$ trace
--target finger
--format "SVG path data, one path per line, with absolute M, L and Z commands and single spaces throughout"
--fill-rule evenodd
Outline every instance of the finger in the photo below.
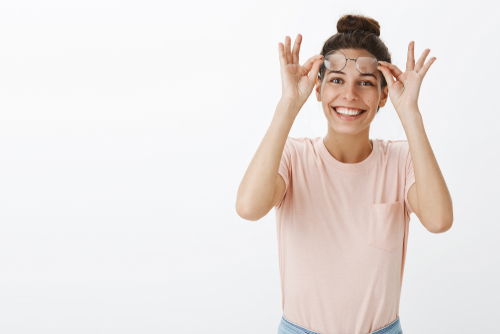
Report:
M 410 71 L 414 69 L 415 64 L 414 53 L 414 41 L 409 42 L 407 59 L 406 67 L 406 71 Z
M 290 64 L 292 62 L 292 58 L 291 54 L 290 49 L 291 40 L 289 36 L 286 36 L 285 39 L 285 56 L 287 60 L 287 64 Z
M 301 34 L 298 34 L 294 44 L 292 55 L 292 63 L 295 64 L 299 64 L 299 53 L 302 40 L 302 38 Z
M 317 58 L 314 62 L 312 66 L 312 68 L 308 76 L 309 80 L 313 85 L 316 83 L 316 79 L 318 75 L 320 67 L 323 61 L 323 58 Z
M 283 43 L 279 42 L 278 48 L 279 50 L 279 57 L 280 65 L 281 67 L 287 65 L 286 57 L 285 56 L 284 51 L 284 47 Z
M 430 67 L 434 62 L 437 58 L 435 57 L 433 57 L 428 60 L 418 73 L 422 76 L 422 78 L 424 77 Z
M 310 58 L 305 62 L 303 66 L 308 72 L 311 71 L 312 67 L 316 60 L 321 59 L 323 59 L 323 56 L 321 55 L 316 55 Z
M 426 58 L 430 52 L 430 49 L 425 49 L 421 56 L 417 62 L 415 66 L 415 71 L 418 72 L 422 67 L 426 59 Z
M 383 61 L 379 61 L 383 66 L 389 69 L 396 79 L 403 73 L 396 65 Z
M 391 72 L 388 67 L 383 66 L 379 66 L 378 68 L 382 73 L 390 89 L 395 82 L 394 78 Z

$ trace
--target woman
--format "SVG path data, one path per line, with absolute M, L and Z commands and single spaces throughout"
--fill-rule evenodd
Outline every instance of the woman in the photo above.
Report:
M 440 233 L 449 229 L 453 221 L 452 200 L 426 135 L 417 102 L 422 80 L 436 57 L 424 63 L 430 50 L 426 49 L 415 64 L 413 51 L 414 43 L 410 42 L 405 73 L 392 64 L 388 49 L 380 39 L 380 27 L 377 21 L 363 16 L 346 15 L 338 20 L 337 32 L 325 42 L 321 54 L 308 59 L 303 66 L 299 66 L 299 52 L 302 38 L 299 33 L 291 52 L 289 36 L 279 46 L 282 86 L 282 95 L 270 126 L 250 164 L 239 187 L 236 208 L 239 215 L 246 220 L 258 220 L 275 207 L 276 212 L 283 314 L 277 333 L 366 334 L 401 334 L 402 330 L 399 318 L 399 304 L 408 237 L 410 215 L 413 211 L 431 233 Z M 292 138 L 288 135 L 294 120 L 314 88 L 317 100 L 321 102 L 328 125 L 326 137 L 308 138 Z M 379 109 L 385 105 L 389 96 L 409 140 L 391 140 L 369 139 L 370 125 Z

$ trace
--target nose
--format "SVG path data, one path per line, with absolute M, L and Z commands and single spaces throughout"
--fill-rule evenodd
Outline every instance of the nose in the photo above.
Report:
M 348 101 L 354 101 L 358 100 L 358 98 L 355 85 L 354 83 L 349 83 L 343 87 L 342 94 L 342 98 Z
M 342 95 L 343 99 L 347 100 L 348 101 L 355 101 L 359 98 L 358 97 L 356 90 L 356 86 L 355 81 L 351 80 L 348 81 L 350 82 L 343 87 Z M 345 70 L 352 72 L 356 71 L 357 72 L 355 65 L 355 59 L 349 59 L 348 57 Z M 351 63 L 350 60 L 354 60 Z

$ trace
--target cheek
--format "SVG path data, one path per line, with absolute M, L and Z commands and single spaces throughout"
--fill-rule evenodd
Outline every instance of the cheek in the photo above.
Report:
M 333 92 L 330 90 L 326 90 L 326 88 L 323 92 L 322 97 L 323 102 L 326 104 L 328 104 L 338 96 Z
M 367 97 L 366 101 L 369 105 L 373 103 L 374 104 L 378 104 L 380 95 L 378 91 L 375 91 Z

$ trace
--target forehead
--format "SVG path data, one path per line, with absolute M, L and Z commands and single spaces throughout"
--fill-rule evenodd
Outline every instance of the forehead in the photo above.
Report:
M 339 49 L 346 57 L 347 58 L 355 59 L 360 55 L 364 53 L 370 53 L 366 50 L 364 49 Z
M 381 74 L 379 70 L 375 71 L 372 75 L 363 75 L 358 72 L 355 68 L 354 61 L 348 61 L 345 68 L 342 70 L 341 74 L 354 75 L 358 77 L 372 78 L 377 82 L 381 82 Z M 364 53 L 370 53 L 364 49 L 337 49 L 344 54 L 346 58 L 352 59 L 356 59 L 360 55 Z M 325 74 L 325 78 L 330 77 L 334 75 L 339 72 L 333 72 L 326 70 Z

